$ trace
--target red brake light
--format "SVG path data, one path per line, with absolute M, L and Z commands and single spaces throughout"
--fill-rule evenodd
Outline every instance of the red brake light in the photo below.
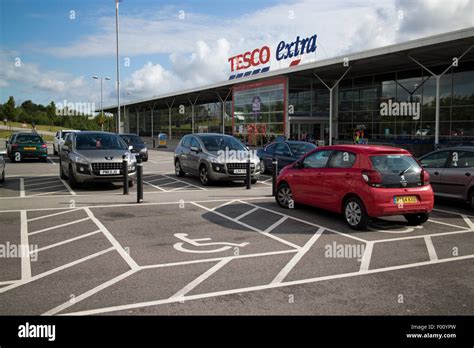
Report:
M 47 148 L 47 144 L 42 144 L 41 148 L 42 147 L 43 148 Z
M 13 145 L 10 147 L 15 148 L 19 145 L 17 144 L 11 144 Z
M 422 185 L 425 186 L 430 184 L 430 177 L 429 173 L 425 170 L 423 169 L 420 174 L 421 178 Z
M 363 171 L 362 172 L 362 177 L 365 182 L 369 185 L 373 187 L 382 187 L 382 178 L 380 173 L 376 171 L 372 170 L 365 170 Z

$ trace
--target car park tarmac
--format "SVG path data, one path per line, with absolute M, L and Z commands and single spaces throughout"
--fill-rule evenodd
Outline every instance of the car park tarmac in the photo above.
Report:
M 4 315 L 32 314 L 36 315 L 165 314 L 417 314 L 449 315 L 471 314 L 474 306 L 474 212 L 458 202 L 437 201 L 429 220 L 421 226 L 408 226 L 402 217 L 376 219 L 365 231 L 350 230 L 339 215 L 305 206 L 294 209 L 279 208 L 271 194 L 271 176 L 264 176 L 248 191 L 243 183 L 224 183 L 203 187 L 198 178 L 186 176 L 178 179 L 174 174 L 173 153 L 166 151 L 149 150 L 149 161 L 144 164 L 144 203 L 136 204 L 136 184 L 128 196 L 123 194 L 121 184 L 86 185 L 76 190 L 71 189 L 66 181 L 60 180 L 56 156 L 51 156 L 47 164 L 33 161 L 6 164 L 6 182 L 0 185 L 0 245 L 28 245 L 28 253 L 19 257 L 0 257 L 0 313 Z

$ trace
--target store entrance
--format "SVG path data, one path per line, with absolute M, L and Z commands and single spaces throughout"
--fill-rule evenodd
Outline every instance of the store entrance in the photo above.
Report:
M 321 122 L 317 122 L 313 123 L 290 123 L 290 135 L 291 139 L 296 140 L 306 141 L 314 143 L 317 143 L 317 141 L 324 140 L 327 145 L 328 141 L 328 127 L 327 123 Z

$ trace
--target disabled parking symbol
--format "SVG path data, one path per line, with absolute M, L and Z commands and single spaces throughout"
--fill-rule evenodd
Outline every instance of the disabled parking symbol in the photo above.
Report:
M 201 238 L 195 239 L 187 238 L 188 234 L 184 233 L 175 233 L 174 236 L 184 242 L 179 242 L 174 244 L 173 247 L 177 250 L 182 252 L 193 253 L 209 253 L 222 252 L 230 249 L 233 247 L 243 247 L 251 243 L 246 242 L 238 244 L 239 243 L 219 242 L 205 242 L 211 240 L 211 238 Z M 198 247 L 218 246 L 222 245 L 222 247 L 212 249 L 202 250 L 196 250 L 188 249 L 184 247 L 184 243 L 187 243 L 193 246 Z

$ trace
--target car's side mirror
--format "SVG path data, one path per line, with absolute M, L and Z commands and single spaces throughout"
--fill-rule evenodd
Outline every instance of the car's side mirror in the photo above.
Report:
M 189 149 L 193 152 L 198 153 L 199 151 L 199 149 L 197 147 L 193 146 Z
M 131 145 L 130 146 L 129 144 L 128 149 L 130 152 L 133 148 L 133 146 Z
M 245 149 L 250 150 L 250 147 L 248 146 L 245 147 L 247 148 Z
M 298 161 L 294 164 L 294 168 L 296 169 L 300 169 L 304 167 L 303 161 Z

